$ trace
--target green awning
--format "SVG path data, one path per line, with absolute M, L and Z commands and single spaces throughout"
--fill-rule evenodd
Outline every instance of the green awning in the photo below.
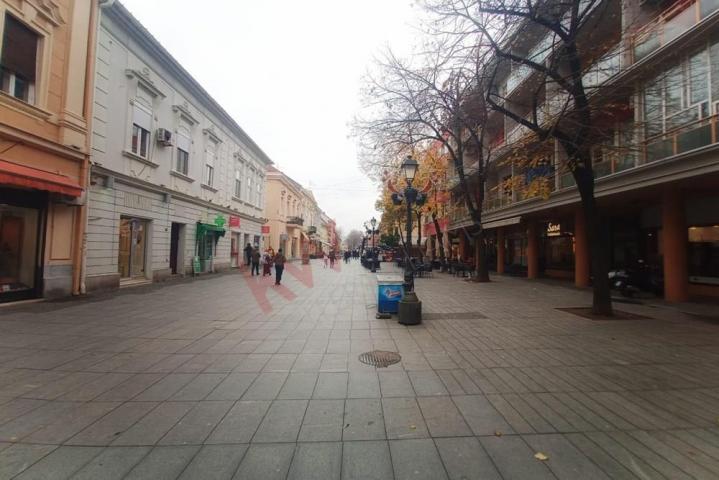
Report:
M 197 237 L 199 238 L 209 234 L 212 234 L 218 237 L 223 237 L 225 234 L 225 229 L 216 225 L 212 224 L 203 223 L 197 222 Z

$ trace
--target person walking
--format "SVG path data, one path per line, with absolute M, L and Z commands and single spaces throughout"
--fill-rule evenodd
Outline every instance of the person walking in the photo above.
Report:
M 328 265 L 328 255 L 324 253 L 324 250 L 322 253 L 323 261 L 325 270 L 326 269 Z
M 250 266 L 253 249 L 250 243 L 247 243 L 247 245 L 244 249 L 246 266 Z
M 285 262 L 286 262 L 286 258 L 283 253 L 283 250 L 280 248 L 275 256 L 273 260 L 275 267 L 275 285 L 280 285 L 284 268 Z
M 254 276 L 255 274 L 259 276 L 259 268 L 261 256 L 260 252 L 258 247 L 256 247 L 252 250 L 251 257 L 251 275 Z
M 330 269 L 331 268 L 333 268 L 336 259 L 334 250 L 331 250 L 329 254 Z
M 269 251 L 266 251 L 262 259 L 263 273 L 263 277 L 269 275 L 271 276 L 272 257 Z

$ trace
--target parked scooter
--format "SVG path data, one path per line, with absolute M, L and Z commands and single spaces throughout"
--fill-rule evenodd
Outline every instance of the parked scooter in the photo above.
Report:
M 631 297 L 643 291 L 652 293 L 659 296 L 663 294 L 663 278 L 660 272 L 656 271 L 648 266 L 641 258 L 637 263 L 636 267 L 616 270 L 609 272 L 609 279 L 611 288 L 619 291 L 622 296 Z

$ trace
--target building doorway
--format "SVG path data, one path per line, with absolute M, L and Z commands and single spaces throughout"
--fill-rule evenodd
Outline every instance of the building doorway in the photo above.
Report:
M 181 256 L 182 248 L 182 241 L 184 230 L 184 225 L 173 222 L 171 226 L 170 262 L 170 266 L 172 274 L 182 273 L 181 268 L 183 264 L 182 254 Z
M 120 235 L 118 259 L 118 267 L 121 278 L 132 278 L 145 277 L 146 248 L 147 244 L 147 221 L 135 218 L 128 218 L 122 217 L 120 223 Z

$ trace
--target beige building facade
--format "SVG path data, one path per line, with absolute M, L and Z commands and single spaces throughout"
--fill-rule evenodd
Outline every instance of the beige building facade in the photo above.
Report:
M 101 11 L 97 40 L 95 106 L 93 129 L 87 271 L 88 290 L 112 289 L 121 286 L 237 268 L 244 263 L 242 250 L 246 244 L 261 245 L 265 191 L 265 170 L 272 162 L 257 144 L 204 89 L 118 1 Z
M 303 236 L 303 227 L 304 221 L 302 217 L 304 196 L 302 186 L 281 171 L 273 167 L 268 167 L 266 178 L 266 200 L 264 217 L 268 220 L 265 226 L 265 248 L 271 248 L 276 252 L 281 248 L 288 259 L 297 259 L 301 257 L 301 248 Z

